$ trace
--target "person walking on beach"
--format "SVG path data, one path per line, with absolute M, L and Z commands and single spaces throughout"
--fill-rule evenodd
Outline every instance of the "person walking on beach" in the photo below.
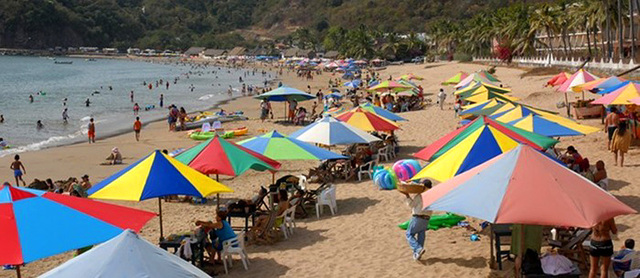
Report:
M 607 133 L 608 137 L 608 150 L 611 150 L 611 143 L 614 133 L 614 132 L 617 128 L 620 121 L 620 118 L 617 112 L 617 108 L 615 107 L 611 107 L 610 110 L 609 114 L 606 116 L 604 124 L 605 124 L 605 132 Z
M 446 94 L 442 88 L 441 88 L 437 96 L 438 97 L 439 105 L 441 109 L 442 110 L 443 110 L 444 102 L 446 98 Z
M 423 209 L 423 205 L 421 193 L 419 193 L 412 197 L 407 193 L 400 191 L 398 191 L 405 195 L 407 204 L 412 210 L 412 217 L 406 232 L 406 237 L 409 245 L 412 250 L 414 260 L 420 260 L 421 256 L 425 253 L 424 245 L 426 238 L 426 231 L 427 231 L 430 218 L 432 212 Z M 427 179 L 424 183 L 424 190 L 431 189 L 431 182 Z
M 62 116 L 64 124 L 67 124 L 68 122 L 68 109 L 66 108 L 65 107 L 62 113 Z
M 22 179 L 23 174 L 26 174 L 26 170 L 23 164 L 20 160 L 20 156 L 15 154 L 14 158 L 14 162 L 11 163 L 10 168 L 14 171 L 14 175 L 16 183 L 16 186 L 19 186 L 19 181 L 22 181 L 24 187 L 25 185 L 26 187 L 26 182 Z
M 88 135 L 89 143 L 95 143 L 95 126 L 94 119 L 92 118 L 90 118 L 90 121 L 88 125 Z
M 160 108 L 163 108 L 164 97 L 162 93 L 160 96 L 160 100 L 159 102 Z
M 142 126 L 142 124 L 139 117 L 136 117 L 136 119 L 133 125 L 133 129 L 135 134 L 135 137 L 136 141 L 139 141 L 140 133 Z
M 618 124 L 617 130 L 613 131 L 612 141 L 611 139 L 610 149 L 614 155 L 614 166 L 618 166 L 618 153 L 620 156 L 620 167 L 623 167 L 624 161 L 624 155 L 628 150 L 632 139 L 631 132 L 628 130 L 626 121 L 623 121 Z
M 592 227 L 592 232 L 590 244 L 590 269 L 588 277 L 593 278 L 597 277 L 598 267 L 601 260 L 603 265 L 600 265 L 600 277 L 604 278 L 608 277 L 608 273 L 611 262 L 611 256 L 613 255 L 614 251 L 613 243 L 611 237 L 612 234 L 617 234 L 617 227 L 613 218 L 606 220 L 598 223 Z

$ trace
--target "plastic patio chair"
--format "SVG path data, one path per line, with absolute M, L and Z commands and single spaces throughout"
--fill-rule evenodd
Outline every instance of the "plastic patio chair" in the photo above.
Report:
M 285 224 L 289 234 L 292 235 L 296 226 L 295 220 L 295 216 L 297 205 L 298 204 L 296 204 L 287 209 L 284 214 Z
M 375 162 L 376 161 L 372 160 L 368 162 L 359 166 L 357 170 L 357 172 L 358 180 L 361 181 L 363 175 L 368 175 L 369 178 L 372 178 L 373 172 L 373 167 L 375 166 Z
M 203 123 L 201 128 L 201 132 L 208 132 L 211 130 L 211 126 L 210 123 L 206 122 L 204 123 Z
M 246 252 L 244 243 L 245 233 L 241 232 L 234 238 L 226 240 L 222 243 L 223 247 L 221 253 L 221 257 L 224 265 L 225 273 L 229 274 L 228 273 L 227 261 L 229 263 L 229 267 L 232 267 L 232 255 L 235 254 L 239 255 L 244 266 L 245 270 L 248 270 L 248 266 L 250 263 Z
M 320 215 L 323 211 L 323 207 L 324 205 L 328 205 L 333 216 L 337 211 L 336 195 L 335 192 L 336 188 L 335 185 L 330 185 L 332 186 L 328 188 L 321 192 L 318 196 L 316 204 L 316 208 L 317 218 L 320 218 Z
M 378 160 L 381 161 L 386 161 L 390 160 L 389 150 L 389 146 L 385 146 L 385 147 L 378 149 L 377 156 L 378 154 Z

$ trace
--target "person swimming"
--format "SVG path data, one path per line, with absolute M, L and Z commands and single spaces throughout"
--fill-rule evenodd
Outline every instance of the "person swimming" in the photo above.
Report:
M 40 121 L 42 120 L 38 120 L 36 124 L 37 126 L 37 128 L 38 130 L 44 128 L 44 126 L 42 122 Z
M 89 98 L 87 98 L 85 102 L 86 106 L 86 107 L 90 107 L 90 103 L 91 103 Z

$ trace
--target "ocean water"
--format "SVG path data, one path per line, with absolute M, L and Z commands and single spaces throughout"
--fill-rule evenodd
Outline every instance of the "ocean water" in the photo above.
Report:
M 134 90 L 134 100 L 141 108 L 139 114 L 141 121 L 148 122 L 165 118 L 168 113 L 166 107 L 172 104 L 186 109 L 188 113 L 210 108 L 229 98 L 227 91 L 230 85 L 233 89 L 233 97 L 239 96 L 242 84 L 260 86 L 268 76 L 250 72 L 246 69 L 229 69 L 225 68 L 197 66 L 181 63 L 176 60 L 168 60 L 164 62 L 152 62 L 106 59 L 98 59 L 94 61 L 77 58 L 64 58 L 28 57 L 0 56 L 0 114 L 4 116 L 4 123 L 0 124 L 0 137 L 9 143 L 10 149 L 0 151 L 0 156 L 13 153 L 84 141 L 86 137 L 88 121 L 92 116 L 96 124 L 97 139 L 130 130 L 135 117 L 133 113 L 133 104 L 130 99 L 130 92 Z M 68 108 L 69 121 L 65 125 L 62 116 L 64 107 Z M 171 82 L 168 90 L 164 84 L 156 88 L 156 81 Z M 164 95 L 164 108 L 159 107 L 160 94 Z M 153 90 L 142 84 L 146 81 L 153 84 Z M 42 121 L 44 128 L 38 129 L 36 124 L 38 120 Z M 56 64 L 55 61 L 64 62 L 72 60 L 73 64 Z M 152 105 L 156 107 L 146 112 L 145 107 Z M 88 107 L 84 104 L 88 98 L 92 104 Z M 31 94 L 35 98 L 32 104 L 28 98 Z M 239 77 L 243 77 L 243 83 L 239 82 Z

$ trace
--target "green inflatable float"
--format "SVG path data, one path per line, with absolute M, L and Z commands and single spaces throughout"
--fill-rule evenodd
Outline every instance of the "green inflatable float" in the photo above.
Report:
M 451 213 L 447 213 L 440 215 L 432 215 L 430 219 L 428 229 L 431 230 L 437 230 L 441 228 L 448 228 L 457 225 L 461 221 L 465 220 L 467 218 Z M 409 227 L 410 220 L 405 222 L 398 225 L 398 227 L 405 230 Z

